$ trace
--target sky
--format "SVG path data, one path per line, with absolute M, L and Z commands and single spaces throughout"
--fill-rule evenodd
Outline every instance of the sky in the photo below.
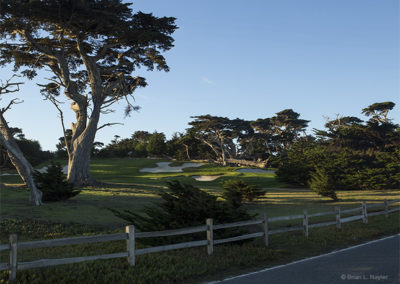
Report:
M 136 0 L 131 8 L 160 17 L 169 16 L 177 18 L 176 23 L 179 28 L 173 35 L 175 47 L 164 54 L 170 68 L 170 72 L 137 70 L 133 75 L 145 76 L 149 86 L 135 91 L 135 102 L 141 109 L 124 119 L 124 103 L 115 106 L 115 113 L 102 116 L 100 124 L 118 122 L 125 124 L 103 128 L 97 133 L 96 140 L 108 144 L 116 134 L 125 139 L 138 130 L 165 132 L 168 138 L 176 131 L 182 132 L 187 128 L 192 116 L 207 114 L 250 120 L 269 117 L 282 110 L 290 108 L 301 114 L 300 118 L 310 120 L 309 133 L 313 128 L 322 129 L 327 117 L 333 118 L 337 115 L 348 115 L 362 117 L 361 109 L 375 102 L 394 101 L 397 105 L 390 116 L 396 123 L 400 123 L 400 97 L 399 0 L 253 0 L 249 1 L 227 0 Z M 62 131 L 57 111 L 51 103 L 42 99 L 36 83 L 43 83 L 46 75 L 42 74 L 34 80 L 23 84 L 18 96 L 24 103 L 16 105 L 5 114 L 10 126 L 22 128 L 27 138 L 39 141 L 44 150 L 54 150 Z M 66 125 L 74 120 L 69 100 L 63 106 Z M 0 72 L 0 79 L 5 80 L 13 74 L 12 68 L 3 68 Z M 0 101 L 0 107 L 4 107 L 12 96 L 8 95 Z

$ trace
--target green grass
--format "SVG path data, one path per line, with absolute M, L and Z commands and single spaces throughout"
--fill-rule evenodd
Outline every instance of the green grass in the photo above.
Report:
M 196 283 L 208 280 L 220 279 L 224 277 L 273 266 L 324 253 L 388 235 L 399 233 L 399 214 L 391 214 L 389 218 L 382 216 L 371 217 L 367 225 L 359 221 L 343 224 L 342 229 L 338 230 L 333 226 L 315 229 L 311 229 L 309 239 L 305 238 L 301 232 L 284 233 L 270 236 L 270 247 L 265 247 L 261 239 L 239 244 L 216 245 L 212 256 L 207 255 L 205 247 L 177 250 L 168 252 L 137 256 L 135 267 L 129 267 L 126 259 L 103 260 L 22 271 L 17 272 L 17 283 L 183 283 Z M 22 240 L 30 239 L 57 238 L 78 234 L 87 235 L 99 233 L 95 228 L 79 225 L 63 225 L 34 221 L 1 220 L 0 225 L 0 242 L 6 242 L 9 233 L 18 233 Z M 126 242 L 118 241 L 105 244 L 91 244 L 62 247 L 19 251 L 19 260 L 24 261 L 29 261 L 41 258 L 59 258 L 120 252 L 125 250 Z M 8 278 L 7 272 L 1 272 L 0 277 L 0 283 L 6 282 Z M 0 257 L 1 262 L 7 261 L 7 255 L 3 253 Z M 136 246 L 143 247 L 139 240 Z
M 69 200 L 55 203 L 47 203 L 43 206 L 35 207 L 28 204 L 29 192 L 23 187 L 17 185 L 22 182 L 18 176 L 2 176 L 0 182 L 6 185 L 0 188 L 0 243 L 8 242 L 9 233 L 17 233 L 20 240 L 46 239 L 121 231 L 126 222 L 117 218 L 105 208 L 126 209 L 140 212 L 144 206 L 150 205 L 160 200 L 157 194 L 166 189 L 166 182 L 172 179 L 191 184 L 215 195 L 221 195 L 221 183 L 226 179 L 239 177 L 249 183 L 263 188 L 266 192 L 264 196 L 246 205 L 251 212 L 258 214 L 267 213 L 269 217 L 286 215 L 301 214 L 305 208 L 310 213 L 332 210 L 334 206 L 340 205 L 342 209 L 360 206 L 362 200 L 373 203 L 399 198 L 399 190 L 371 191 L 338 191 L 339 202 L 333 202 L 327 198 L 321 197 L 306 188 L 289 188 L 287 184 L 279 183 L 271 173 L 238 173 L 236 168 L 207 164 L 198 168 L 186 168 L 182 173 L 140 173 L 140 169 L 146 167 L 155 167 L 157 162 L 167 160 L 144 159 L 94 159 L 91 165 L 91 173 L 94 178 L 109 185 L 98 187 L 84 187 L 79 195 Z M 239 271 L 270 266 L 317 254 L 382 236 L 399 232 L 399 214 L 393 214 L 387 219 L 381 216 L 370 218 L 370 223 L 366 226 L 359 221 L 343 225 L 343 229 L 339 231 L 332 227 L 311 230 L 310 238 L 306 239 L 299 233 L 289 233 L 271 236 L 271 247 L 265 248 L 260 240 L 238 244 L 216 246 L 214 256 L 208 257 L 204 248 L 189 249 L 139 256 L 136 268 L 130 268 L 125 259 L 99 261 L 18 272 L 19 283 L 58 283 L 62 279 L 61 283 L 166 283 L 202 280 L 207 279 L 206 275 L 228 275 Z M 25 261 L 42 258 L 78 256 L 118 252 L 125 249 L 125 242 L 113 242 L 106 245 L 94 244 L 33 250 L 21 252 L 21 258 Z M 207 182 L 200 182 L 193 179 L 191 175 L 223 175 L 218 180 Z M 271 224 L 271 229 L 284 226 L 301 225 L 301 220 Z M 334 219 L 334 215 L 325 217 L 310 219 L 311 223 Z M 0 275 L 0 284 L 7 279 L 5 271 Z M 7 255 L 2 252 L 0 259 L 6 261 Z M 67 161 L 58 161 L 64 166 Z M 177 161 L 174 166 L 181 164 Z M 139 242 L 139 247 L 144 245 Z
M 261 214 L 265 212 L 270 216 L 301 214 L 305 208 L 311 213 L 331 210 L 334 206 L 339 205 L 343 208 L 356 207 L 361 201 L 374 202 L 379 202 L 385 199 L 394 199 L 399 197 L 399 190 L 371 191 L 346 191 L 338 192 L 339 202 L 333 202 L 329 199 L 321 197 L 306 188 L 287 188 L 287 185 L 277 182 L 273 173 L 236 173 L 237 168 L 208 164 L 198 168 L 185 168 L 182 173 L 140 173 L 140 169 L 146 167 L 155 167 L 157 162 L 167 160 L 145 159 L 94 159 L 91 165 L 91 175 L 98 180 L 112 185 L 101 187 L 85 187 L 79 195 L 69 200 L 55 203 L 48 203 L 44 206 L 38 207 L 33 207 L 28 204 L 28 191 L 23 188 L 1 188 L 0 193 L 0 218 L 25 218 L 64 223 L 71 223 L 90 224 L 102 226 L 106 229 L 120 227 L 126 224 L 105 209 L 109 207 L 116 209 L 127 209 L 135 211 L 141 211 L 143 207 L 159 200 L 158 193 L 165 189 L 167 180 L 176 179 L 182 182 L 191 184 L 215 195 L 221 195 L 220 185 L 226 179 L 239 177 L 252 184 L 266 189 L 266 194 L 253 203 L 245 205 L 254 213 Z M 196 175 L 219 175 L 223 174 L 222 178 L 209 182 L 201 182 L 195 180 L 189 176 Z M 22 182 L 15 176 L 6 176 L 1 178 L 1 182 L 9 186 L 15 185 Z M 66 164 L 66 161 L 58 161 L 62 164 Z

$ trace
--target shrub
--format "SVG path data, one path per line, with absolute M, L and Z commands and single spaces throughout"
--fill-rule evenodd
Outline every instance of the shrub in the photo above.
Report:
M 241 179 L 231 179 L 226 181 L 222 184 L 222 188 L 226 191 L 223 193 L 223 197 L 228 201 L 232 203 L 234 207 L 240 207 L 243 201 L 252 202 L 256 198 L 260 196 L 264 195 L 265 192 L 261 189 L 255 186 L 250 185 Z
M 213 218 L 215 223 L 225 223 L 250 219 L 252 216 L 242 207 L 233 207 L 231 202 L 225 202 L 216 199 L 218 198 L 191 185 L 186 184 L 182 184 L 177 181 L 167 182 L 168 186 L 168 191 L 159 194 L 163 201 L 152 206 L 148 206 L 143 209 L 143 215 L 129 210 L 120 211 L 109 208 L 116 216 L 125 220 L 130 224 L 134 224 L 140 231 L 155 231 L 182 228 L 199 225 L 204 225 L 207 218 Z
M 310 174 L 314 169 L 314 164 L 323 159 L 324 152 L 325 152 L 323 147 L 318 146 L 314 143 L 298 142 L 293 145 L 291 149 L 287 151 L 286 155 L 280 159 L 279 165 L 276 174 L 278 181 L 285 182 L 295 185 L 300 186 L 307 186 L 310 178 Z
M 75 196 L 80 193 L 80 190 L 75 190 L 72 184 L 69 184 L 64 178 L 61 165 L 52 162 L 47 168 L 47 172 L 42 173 L 35 171 L 33 175 L 37 187 L 42 191 L 43 195 L 43 201 L 59 201 L 66 200 Z
M 333 183 L 331 178 L 323 168 L 317 168 L 316 171 L 311 173 L 311 179 L 309 185 L 311 189 L 320 195 L 332 198 L 334 201 L 338 200 L 335 190 L 334 191 L 335 186 Z

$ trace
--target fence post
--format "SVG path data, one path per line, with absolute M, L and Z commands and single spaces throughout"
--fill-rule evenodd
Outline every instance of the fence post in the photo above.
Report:
M 341 227 L 341 211 L 340 206 L 336 206 L 335 208 L 336 214 L 336 226 L 339 230 Z
M 207 242 L 208 240 L 207 251 L 208 255 L 211 255 L 213 252 L 213 219 L 209 218 L 206 220 L 207 230 Z
M 130 265 L 131 266 L 135 266 L 135 227 L 132 225 L 128 225 L 130 226 L 126 226 L 127 239 L 127 243 L 128 261 Z
M 308 238 L 309 234 L 308 218 L 307 210 L 304 210 L 303 226 L 303 229 L 305 237 Z
M 385 210 L 384 208 L 385 212 L 385 217 L 388 218 L 388 202 L 385 198 L 384 203 L 384 204 Z
M 264 237 L 265 245 L 268 246 L 269 244 L 268 227 L 268 218 L 266 213 L 264 213 L 263 216 L 263 223 Z
M 367 206 L 365 201 L 363 201 L 362 204 L 362 211 L 363 219 L 363 223 L 367 224 L 368 222 Z
M 9 275 L 9 279 L 12 283 L 16 282 L 17 264 L 17 236 L 16 234 L 12 234 L 9 239 L 10 245 L 10 257 L 9 262 L 10 268 Z

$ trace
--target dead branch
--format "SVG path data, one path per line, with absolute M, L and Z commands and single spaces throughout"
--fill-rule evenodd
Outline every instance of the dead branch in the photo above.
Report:
M 125 125 L 122 123 L 107 123 L 97 128 L 97 131 L 105 127 L 119 124 L 120 125 Z
M 46 98 L 45 99 L 49 100 L 57 109 L 58 110 L 61 123 L 63 131 L 64 141 L 66 148 L 68 156 L 69 158 L 70 156 L 70 145 L 68 145 L 68 141 L 66 135 L 66 128 L 65 128 L 63 112 L 59 106 L 62 102 L 61 102 L 57 100 L 53 97 L 49 95 L 44 97 Z
M 23 103 L 23 100 L 20 100 L 17 98 L 14 99 L 13 98 L 5 108 L 0 109 L 0 113 L 3 114 L 8 110 L 10 109 L 13 104 L 18 104 Z

